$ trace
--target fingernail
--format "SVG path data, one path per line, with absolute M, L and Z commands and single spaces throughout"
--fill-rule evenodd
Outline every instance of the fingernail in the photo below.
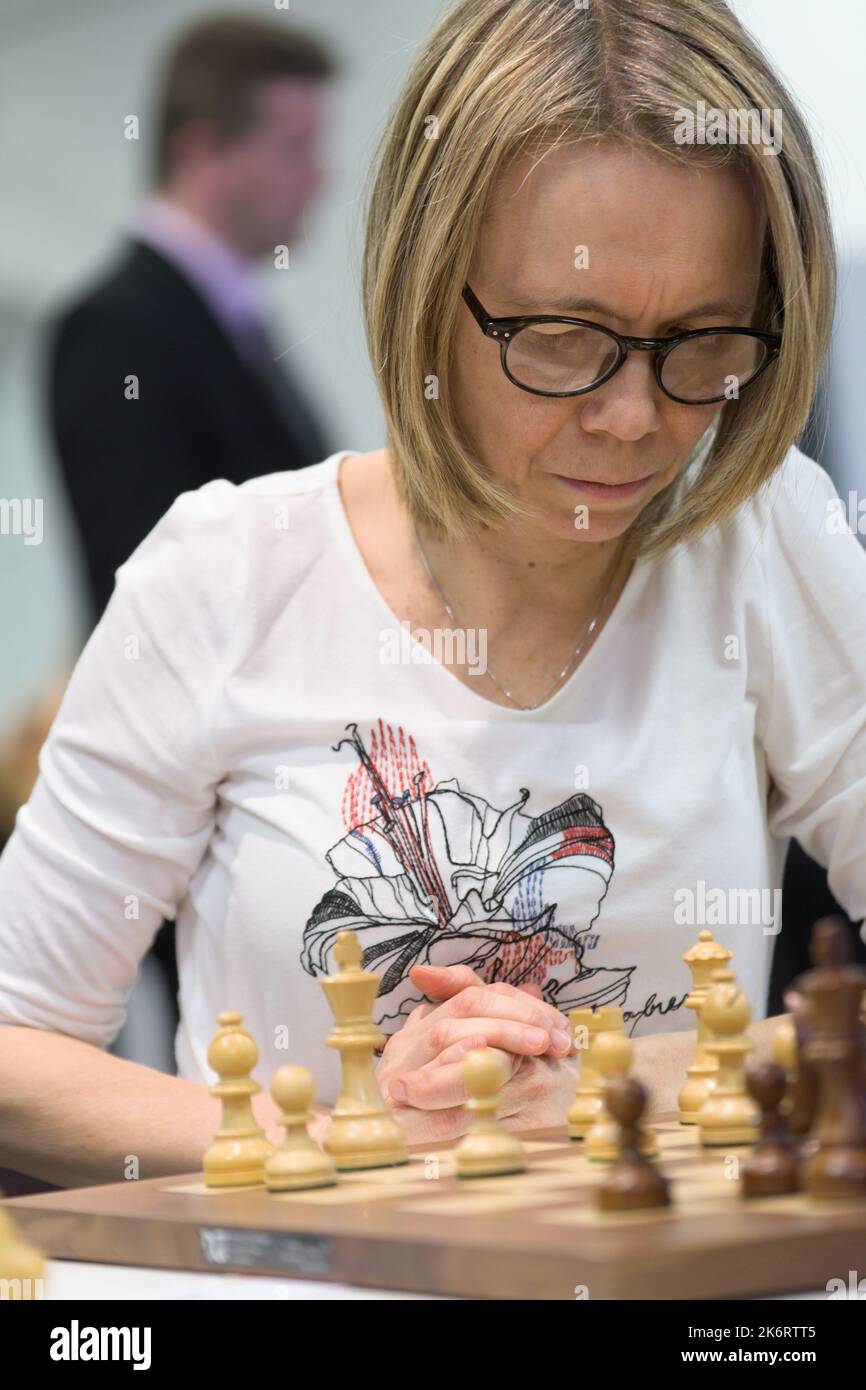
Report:
M 389 1092 L 390 1098 L 398 1103 L 405 1103 L 407 1096 L 407 1091 L 404 1082 L 397 1080 L 389 1084 Z
M 565 1052 L 570 1051 L 571 1045 L 571 1038 L 569 1034 L 556 1028 L 552 1033 L 551 1037 L 557 1051 L 561 1051 Z

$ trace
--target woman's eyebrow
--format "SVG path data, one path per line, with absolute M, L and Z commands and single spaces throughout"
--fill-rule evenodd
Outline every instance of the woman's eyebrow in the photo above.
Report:
M 517 311 L 528 314 L 563 313 L 581 316 L 588 312 L 608 318 L 624 321 L 625 316 L 619 315 L 608 306 L 594 300 L 586 299 L 577 300 L 562 298 L 554 298 L 541 301 L 514 299 L 509 296 L 508 302 L 515 305 Z M 703 317 L 715 315 L 720 316 L 745 317 L 751 314 L 753 305 L 732 299 L 720 299 L 695 306 L 676 314 L 668 315 L 668 321 L 673 322 L 683 319 Z

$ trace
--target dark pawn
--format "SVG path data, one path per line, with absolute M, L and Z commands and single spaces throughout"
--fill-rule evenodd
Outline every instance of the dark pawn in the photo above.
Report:
M 806 1044 L 806 1060 L 818 1075 L 818 1103 L 811 1138 L 815 1147 L 805 1166 L 805 1189 L 813 1199 L 866 1198 L 866 1123 L 863 1106 L 862 1041 L 860 1006 L 866 983 L 866 970 L 848 963 L 850 946 L 847 924 L 840 918 L 828 918 L 815 923 L 810 951 L 816 967 L 801 978 L 801 988 L 810 1003 L 812 1033 Z
M 785 992 L 784 1002 L 793 1019 L 797 1041 L 797 1073 L 792 1092 L 792 1104 L 788 1119 L 790 1132 L 795 1135 L 804 1137 L 808 1135 L 814 1122 L 817 1098 L 817 1077 L 806 1059 L 807 1044 L 811 1036 L 810 1004 L 799 987 Z
M 621 1135 L 619 1157 L 613 1161 L 602 1184 L 595 1190 L 599 1210 L 611 1212 L 670 1206 L 669 1183 L 640 1151 L 640 1124 L 647 1101 L 646 1089 L 635 1078 L 626 1077 L 608 1081 L 605 1091 L 605 1101 L 608 1112 L 620 1125 Z
M 804 1138 L 803 1151 L 805 1156 L 815 1147 L 807 1138 L 813 1128 L 817 1111 L 817 1074 L 808 1057 L 808 1045 L 812 1038 L 814 1021 L 811 996 L 803 987 L 809 976 L 808 972 L 796 980 L 793 987 L 785 995 L 785 1003 L 793 1018 L 797 1037 L 798 1059 L 797 1080 L 794 1089 L 789 1120 L 790 1133 Z M 853 961 L 853 945 L 847 923 L 838 915 L 817 920 L 813 926 L 810 944 L 810 958 L 814 966 L 843 967 Z
M 779 1112 L 786 1088 L 786 1076 L 783 1068 L 770 1061 L 747 1069 L 746 1082 L 749 1093 L 759 1105 L 762 1113 L 761 1136 L 757 1145 L 742 1165 L 742 1196 L 749 1198 L 774 1196 L 794 1193 L 800 1189 L 799 1166 L 796 1143 L 788 1131 L 788 1122 Z

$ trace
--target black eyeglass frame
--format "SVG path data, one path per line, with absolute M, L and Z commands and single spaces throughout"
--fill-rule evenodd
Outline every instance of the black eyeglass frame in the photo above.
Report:
M 781 349 L 782 334 L 737 327 L 711 327 L 689 331 L 666 338 L 641 339 L 624 336 L 605 326 L 589 320 L 561 315 L 542 315 L 493 317 L 485 310 L 467 282 L 463 286 L 462 296 L 484 334 L 499 341 L 501 366 L 507 378 L 520 389 L 536 395 L 559 398 L 583 395 L 605 384 L 622 366 L 631 350 L 655 352 L 654 366 L 657 384 L 664 394 L 677 403 L 695 405 L 718 403 L 730 399 L 724 395 L 694 401 L 680 398 L 666 388 L 661 378 L 662 368 L 667 357 L 674 348 L 684 341 L 712 334 L 738 334 L 751 336 L 764 343 L 768 350 L 766 358 L 752 377 L 739 390 L 743 392 L 754 384 L 778 356 Z M 591 328 L 605 334 L 616 344 L 618 359 L 600 378 L 589 385 L 568 391 L 546 391 L 531 387 L 517 380 L 508 369 L 507 352 L 509 344 L 520 330 L 538 323 L 560 323 Z

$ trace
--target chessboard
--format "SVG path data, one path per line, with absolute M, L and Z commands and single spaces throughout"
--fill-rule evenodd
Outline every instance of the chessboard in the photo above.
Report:
M 804 1194 L 745 1200 L 737 1177 L 748 1148 L 701 1148 L 695 1126 L 682 1126 L 674 1116 L 658 1116 L 652 1125 L 659 1147 L 658 1169 L 672 1182 L 670 1208 L 605 1214 L 595 1208 L 594 1192 L 606 1165 L 591 1161 L 564 1128 L 521 1132 L 528 1156 L 526 1173 L 468 1180 L 454 1175 L 454 1146 L 433 1144 L 411 1150 L 409 1165 L 340 1173 L 336 1187 L 273 1195 L 262 1187 L 214 1189 L 206 1187 L 201 1173 L 33 1195 L 5 1202 L 24 1238 L 55 1258 L 200 1271 L 275 1275 L 448 1296 L 514 1299 L 723 1299 L 824 1289 L 829 1279 L 866 1267 L 866 1200 L 815 1200 Z

